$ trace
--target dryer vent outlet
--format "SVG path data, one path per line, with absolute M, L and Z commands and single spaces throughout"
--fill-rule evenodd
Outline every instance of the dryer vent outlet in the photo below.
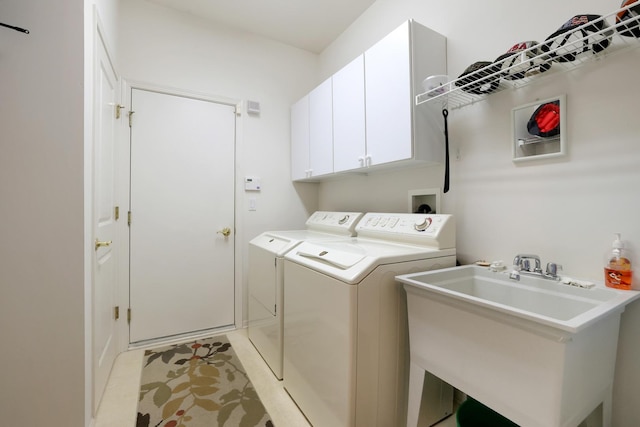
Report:
M 431 188 L 433 189 L 409 190 L 408 213 L 414 213 L 435 214 L 440 213 L 440 196 L 441 192 L 439 188 Z

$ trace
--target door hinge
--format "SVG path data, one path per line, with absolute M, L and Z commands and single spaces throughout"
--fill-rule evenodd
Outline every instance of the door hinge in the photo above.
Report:
M 114 212 L 115 220 L 118 221 L 119 219 L 119 206 L 115 206 L 115 214 Z
M 128 226 L 130 226 L 132 221 L 132 216 L 131 211 L 128 211 L 128 215 L 127 222 Z
M 115 118 L 118 119 L 121 117 L 121 109 L 125 108 L 125 106 L 120 104 L 116 104 L 115 109 Z
M 131 318 L 132 316 L 131 312 L 131 308 L 128 308 L 127 313 L 127 321 L 129 325 L 131 322 Z
M 118 320 L 120 316 L 119 310 L 119 306 L 115 306 L 114 309 L 114 316 L 115 320 Z
M 132 116 L 135 112 L 133 111 L 129 111 L 128 115 L 129 123 L 129 127 L 132 127 Z

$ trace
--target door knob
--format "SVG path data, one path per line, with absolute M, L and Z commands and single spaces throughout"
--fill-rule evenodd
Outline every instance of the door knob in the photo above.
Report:
M 231 233 L 231 229 L 228 227 L 226 227 L 221 230 L 220 229 L 217 233 L 221 234 L 225 237 L 228 237 Z
M 112 241 L 99 241 L 97 238 L 95 241 L 95 250 L 97 251 L 99 247 L 103 247 L 110 246 L 112 243 Z

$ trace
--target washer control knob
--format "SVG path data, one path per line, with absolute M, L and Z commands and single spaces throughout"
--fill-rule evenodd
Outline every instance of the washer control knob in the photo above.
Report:
M 345 224 L 349 219 L 349 215 L 344 215 L 343 217 L 339 219 L 338 223 L 341 225 Z
M 431 225 L 432 221 L 431 217 L 427 217 L 423 220 L 419 220 L 414 223 L 414 229 L 418 231 L 424 231 Z

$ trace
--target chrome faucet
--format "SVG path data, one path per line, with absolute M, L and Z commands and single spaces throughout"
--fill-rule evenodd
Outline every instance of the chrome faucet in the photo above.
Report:
M 540 257 L 536 255 L 530 254 L 519 254 L 515 256 L 513 263 L 518 271 L 530 272 L 534 272 L 538 273 L 542 271 Z M 531 261 L 534 261 L 534 266 L 533 271 L 531 268 Z
M 557 273 L 560 268 L 561 271 L 562 266 L 553 262 L 547 263 L 545 272 L 542 271 L 540 257 L 533 254 L 519 254 L 514 257 L 513 263 L 516 272 L 540 277 L 552 280 L 561 280 Z

